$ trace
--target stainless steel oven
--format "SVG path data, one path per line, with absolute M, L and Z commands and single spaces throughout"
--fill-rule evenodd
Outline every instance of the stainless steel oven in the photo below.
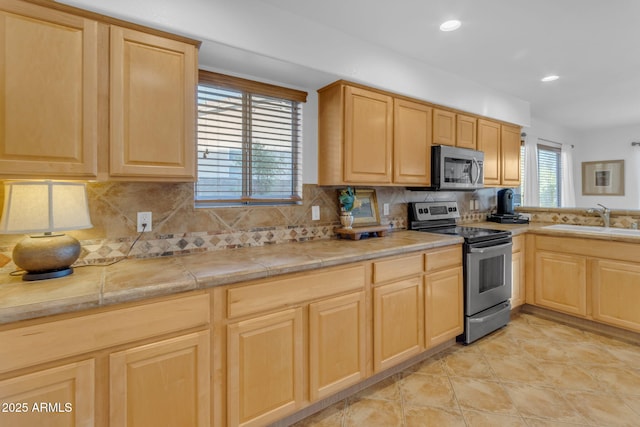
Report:
M 465 296 L 465 332 L 462 340 L 467 344 L 507 324 L 509 320 L 511 307 L 510 303 L 512 283 L 512 240 L 510 236 L 477 243 L 467 243 L 463 244 L 464 256 Z
M 510 319 L 510 303 L 512 279 L 512 240 L 510 231 L 456 225 L 459 214 L 456 202 L 419 202 L 409 204 L 409 229 L 421 231 L 460 236 L 464 238 L 463 251 L 465 322 L 464 333 L 458 339 L 468 344 L 506 325 Z

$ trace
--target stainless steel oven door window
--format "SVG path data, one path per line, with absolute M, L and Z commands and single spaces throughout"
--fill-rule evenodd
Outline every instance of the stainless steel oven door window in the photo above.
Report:
M 511 297 L 512 275 L 512 244 L 510 238 L 502 242 L 481 243 L 465 245 L 466 278 L 465 315 L 470 316 L 480 312 L 507 300 Z

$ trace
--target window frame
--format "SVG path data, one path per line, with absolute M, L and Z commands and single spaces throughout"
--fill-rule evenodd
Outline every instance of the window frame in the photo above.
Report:
M 538 171 L 539 205 L 542 207 L 556 208 L 561 206 L 562 194 L 562 172 L 561 149 L 550 145 L 537 143 L 538 167 Z M 540 170 L 542 166 L 540 151 L 545 151 L 550 153 L 554 153 L 556 161 L 555 162 L 555 174 L 556 180 L 555 184 L 556 192 L 555 202 L 554 206 L 547 206 L 542 204 L 544 191 L 542 191 L 541 178 Z
M 242 189 L 237 198 L 200 198 L 198 189 L 199 179 L 194 183 L 194 197 L 196 207 L 243 206 L 301 204 L 302 197 L 302 105 L 307 99 L 307 92 L 209 71 L 200 69 L 198 73 L 197 99 L 200 103 L 200 86 L 207 86 L 211 88 L 235 91 L 242 93 L 242 136 L 241 149 Z M 251 173 L 250 161 L 252 141 L 246 138 L 252 132 L 247 130 L 246 122 L 250 122 L 251 112 L 247 99 L 254 97 L 264 97 L 282 100 L 293 103 L 291 122 L 292 127 L 291 150 L 286 152 L 292 155 L 290 174 L 292 182 L 292 193 L 290 197 L 256 197 L 251 195 L 251 182 L 257 175 Z M 206 157 L 206 150 L 202 148 L 198 136 L 197 145 L 197 168 L 200 176 L 201 159 Z

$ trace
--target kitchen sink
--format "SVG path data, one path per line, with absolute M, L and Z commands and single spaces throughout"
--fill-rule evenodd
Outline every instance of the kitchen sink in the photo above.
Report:
M 636 236 L 640 236 L 640 230 L 636 229 L 628 229 L 612 227 L 590 226 L 563 224 L 554 224 L 556 225 L 546 226 L 542 228 L 553 230 L 578 232 L 583 233 L 590 233 L 604 235 Z

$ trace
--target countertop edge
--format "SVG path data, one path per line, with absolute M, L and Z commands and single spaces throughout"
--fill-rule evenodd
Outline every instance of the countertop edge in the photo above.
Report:
M 39 283 L 34 286 L 17 278 L 13 278 L 4 283 L 0 282 L 0 325 L 50 316 L 112 306 L 196 290 L 200 290 L 301 272 L 394 256 L 462 243 L 463 239 L 455 236 L 427 235 L 419 232 L 402 230 L 384 237 L 364 239 L 359 241 L 332 239 L 276 245 L 269 248 L 277 253 L 285 253 L 295 245 L 295 252 L 302 250 L 304 259 L 296 263 L 274 263 L 273 259 L 261 259 L 259 255 L 267 250 L 263 247 L 232 249 L 225 251 L 162 258 L 125 260 L 115 266 L 97 266 L 77 269 L 73 276 Z M 155 277 L 149 278 L 148 268 L 164 268 L 169 279 L 163 280 L 161 275 L 156 275 L 159 282 L 145 283 Z M 254 259 L 235 261 L 231 267 L 225 265 L 225 260 L 246 256 L 253 253 L 259 253 Z M 345 254 L 338 250 L 334 256 L 327 255 L 332 247 L 346 251 L 353 247 L 354 252 Z M 68 288 L 69 294 L 47 299 L 50 288 L 54 294 L 64 294 Z M 207 264 L 207 260 L 211 261 L 212 267 L 198 267 L 197 262 Z M 216 264 L 223 267 L 223 272 L 216 272 Z M 322 251 L 313 252 L 315 246 L 321 246 Z M 27 301 L 19 301 L 21 297 Z

